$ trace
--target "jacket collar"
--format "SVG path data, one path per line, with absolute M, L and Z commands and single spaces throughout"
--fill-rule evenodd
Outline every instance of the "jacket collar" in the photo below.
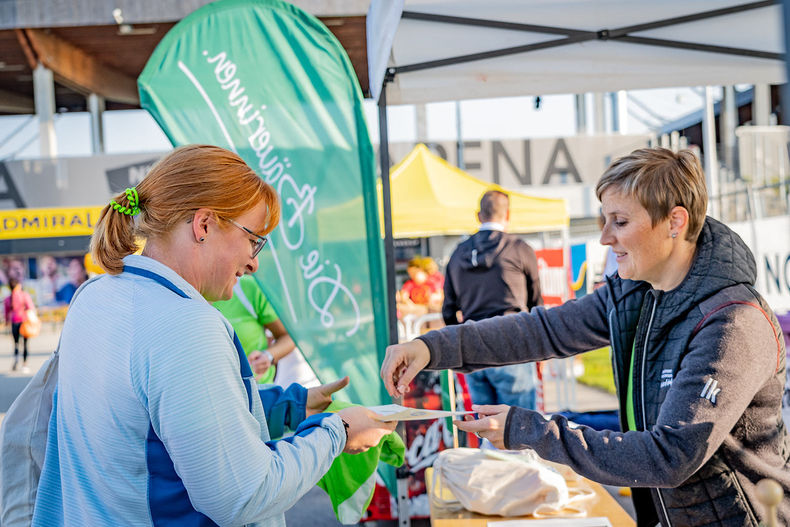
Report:
M 479 226 L 479 231 L 496 231 L 505 232 L 505 225 L 501 223 L 495 222 L 484 222 Z
M 165 278 L 171 282 L 192 299 L 198 299 L 207 302 L 203 296 L 189 283 L 175 271 L 164 264 L 156 260 L 146 256 L 132 254 L 123 258 L 124 265 L 127 265 L 143 269 L 157 274 Z M 126 276 L 133 276 L 137 279 L 139 278 L 126 272 Z

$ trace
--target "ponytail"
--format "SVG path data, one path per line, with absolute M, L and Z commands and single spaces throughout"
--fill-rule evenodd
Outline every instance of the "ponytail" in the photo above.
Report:
M 103 208 L 91 239 L 90 249 L 93 260 L 109 274 L 120 274 L 123 269 L 122 259 L 127 255 L 132 254 L 138 250 L 134 226 L 134 217 L 126 212 L 137 208 L 138 204 L 130 200 L 130 194 L 128 190 L 123 193 L 115 196 L 111 203 Z

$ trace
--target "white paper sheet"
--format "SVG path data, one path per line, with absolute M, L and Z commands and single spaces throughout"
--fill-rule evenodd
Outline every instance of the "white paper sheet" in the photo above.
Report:
M 453 416 L 460 416 L 475 413 L 471 411 L 449 412 L 451 411 L 431 410 L 405 407 L 397 404 L 390 404 L 381 406 L 369 407 L 367 408 L 380 416 L 380 420 L 385 422 L 394 421 L 428 420 Z

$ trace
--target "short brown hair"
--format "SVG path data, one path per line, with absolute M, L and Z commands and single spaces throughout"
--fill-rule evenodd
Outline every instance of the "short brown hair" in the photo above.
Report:
M 599 201 L 606 190 L 613 189 L 630 196 L 635 196 L 651 217 L 653 226 L 669 217 L 671 210 L 676 206 L 683 206 L 689 212 L 689 223 L 686 239 L 692 243 L 696 241 L 703 227 L 706 214 L 708 198 L 704 174 L 698 158 L 689 150 L 682 150 L 676 153 L 664 148 L 646 148 L 637 150 L 614 161 L 606 170 L 597 184 L 596 193 Z
M 484 221 L 490 221 L 494 219 L 502 218 L 506 218 L 509 208 L 509 197 L 505 192 L 498 190 L 490 190 L 485 192 L 480 201 L 480 219 Z
M 136 237 L 153 238 L 168 235 L 176 224 L 188 220 L 199 208 L 208 208 L 219 216 L 232 219 L 244 214 L 263 201 L 267 206 L 267 214 L 264 225 L 249 226 L 264 235 L 274 229 L 279 221 L 280 206 L 276 191 L 265 182 L 235 153 L 216 146 L 204 145 L 188 145 L 176 149 L 157 163 L 136 187 L 139 198 L 140 213 L 134 218 L 116 211 L 109 205 L 102 210 L 91 240 L 91 251 L 94 261 L 112 275 L 123 271 L 122 258 L 137 251 Z M 113 198 L 117 203 L 129 207 L 129 202 L 124 192 Z

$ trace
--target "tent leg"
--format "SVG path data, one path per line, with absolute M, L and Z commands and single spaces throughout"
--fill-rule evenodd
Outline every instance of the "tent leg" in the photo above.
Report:
M 389 170 L 390 162 L 388 148 L 388 125 L 386 109 L 387 105 L 386 100 L 387 82 L 385 81 L 378 101 L 379 115 L 379 152 L 382 189 L 383 215 L 385 239 L 384 241 L 385 255 L 387 296 L 388 306 L 388 316 L 389 338 L 390 344 L 398 343 L 397 318 L 395 296 L 395 275 L 394 244 L 392 226 L 392 215 Z
M 782 86 L 781 94 L 782 96 L 781 104 L 782 110 L 782 124 L 787 124 L 790 120 L 787 109 L 790 104 L 790 83 L 785 82 Z M 790 0 L 783 0 L 783 21 L 786 49 L 790 49 L 790 22 Z M 790 72 L 790 54 L 786 54 L 785 57 L 786 71 Z
M 385 240 L 386 285 L 387 289 L 389 338 L 391 344 L 398 343 L 397 318 L 395 296 L 395 276 L 394 243 L 392 227 L 390 182 L 389 173 L 388 130 L 386 94 L 388 80 L 384 80 L 378 103 L 379 115 L 379 147 L 380 169 L 382 185 L 382 197 Z M 409 470 L 405 465 L 396 470 L 396 496 L 398 515 L 398 527 L 410 527 L 410 505 L 408 493 L 408 486 Z M 405 442 L 406 438 L 403 422 L 399 422 L 397 431 Z

